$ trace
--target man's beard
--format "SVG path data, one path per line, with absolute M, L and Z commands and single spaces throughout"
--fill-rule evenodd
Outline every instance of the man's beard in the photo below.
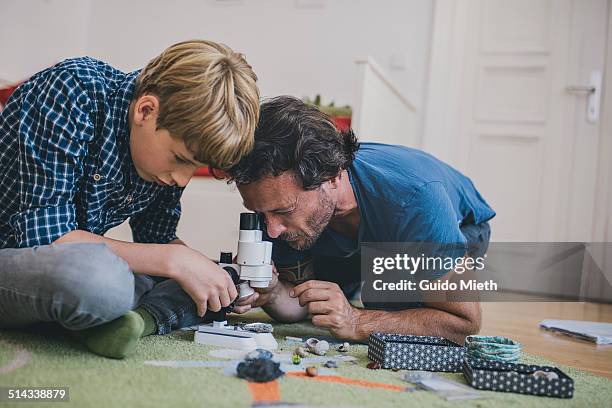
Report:
M 311 248 L 316 242 L 324 230 L 328 225 L 334 213 L 335 205 L 325 192 L 322 192 L 320 201 L 320 205 L 315 212 L 309 216 L 306 220 L 307 227 L 311 232 L 307 234 L 303 232 L 291 233 L 282 233 L 279 238 L 286 241 L 291 248 L 302 251 Z M 298 238 L 302 240 L 291 241 Z

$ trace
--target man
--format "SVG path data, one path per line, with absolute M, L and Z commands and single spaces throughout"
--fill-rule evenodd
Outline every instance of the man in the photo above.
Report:
M 262 104 L 253 151 L 228 172 L 236 184 L 247 208 L 260 214 L 265 224 L 267 235 L 274 241 L 273 257 L 278 273 L 269 287 L 238 303 L 237 312 L 242 313 L 255 306 L 262 306 L 266 312 L 279 321 L 294 322 L 311 315 L 313 324 L 328 328 L 336 337 L 364 342 L 372 331 L 378 331 L 420 335 L 440 335 L 462 344 L 466 335 L 478 332 L 480 325 L 480 310 L 478 302 L 427 302 L 395 306 L 383 305 L 383 310 L 376 310 L 366 304 L 365 310 L 352 306 L 347 299 L 360 285 L 360 243 L 365 242 L 420 242 L 465 244 L 471 255 L 483 255 L 487 248 L 490 232 L 487 221 L 495 215 L 468 178 L 426 153 L 405 147 L 371 143 L 358 144 L 352 132 L 339 133 L 325 114 L 295 98 L 282 96 Z

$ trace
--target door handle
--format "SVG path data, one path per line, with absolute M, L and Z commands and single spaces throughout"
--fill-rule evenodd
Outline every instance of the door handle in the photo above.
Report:
M 602 73 L 598 70 L 592 71 L 590 76 L 589 85 L 584 86 L 582 85 L 572 85 L 566 87 L 566 92 L 581 95 L 587 95 L 587 121 L 590 123 L 597 123 L 599 119 L 600 104 L 602 85 Z
M 566 91 L 570 93 L 583 93 L 588 94 L 592 93 L 596 91 L 596 88 L 591 86 L 566 86 Z

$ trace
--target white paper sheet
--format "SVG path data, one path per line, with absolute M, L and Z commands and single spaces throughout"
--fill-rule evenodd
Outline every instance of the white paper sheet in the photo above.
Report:
M 595 342 L 597 344 L 612 344 L 612 323 L 597 322 L 573 320 L 554 320 L 549 319 L 541 321 L 540 325 L 541 327 L 563 333 L 572 336 Z

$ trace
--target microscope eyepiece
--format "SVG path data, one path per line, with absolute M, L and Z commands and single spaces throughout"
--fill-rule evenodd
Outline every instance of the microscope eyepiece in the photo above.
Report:
M 245 212 L 240 214 L 240 230 L 261 230 L 258 214 L 251 212 Z

